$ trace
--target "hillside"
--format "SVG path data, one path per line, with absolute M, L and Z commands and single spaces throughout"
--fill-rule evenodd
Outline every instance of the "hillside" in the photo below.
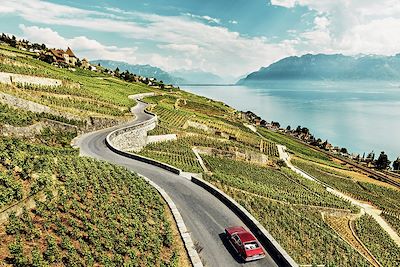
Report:
M 294 56 L 282 59 L 270 65 L 250 74 L 246 77 L 240 80 L 237 84 L 247 84 L 257 82 L 262 82 L 270 80 L 369 80 L 400 80 L 400 54 L 393 56 L 361 56 L 355 57 L 338 54 L 331 55 L 321 54 L 314 55 L 307 54 L 300 57 Z
M 372 217 L 363 214 L 359 207 L 327 190 L 326 185 L 360 201 L 367 202 L 382 211 L 382 216 L 396 232 L 400 233 L 400 192 L 398 188 L 374 179 L 339 160 L 307 146 L 284 134 L 259 126 L 246 127 L 250 122 L 242 113 L 220 102 L 179 90 L 164 90 L 151 88 L 139 83 L 128 83 L 106 74 L 80 69 L 59 68 L 35 59 L 29 54 L 7 47 L 0 47 L 0 72 L 26 74 L 32 79 L 36 77 L 59 79 L 61 86 L 34 85 L 15 82 L 0 84 L 1 103 L 0 110 L 0 207 L 2 211 L 17 209 L 4 221 L 0 221 L 0 263 L 18 266 L 70 266 L 74 265 L 139 266 L 187 266 L 181 240 L 177 236 L 167 207 L 158 192 L 136 174 L 109 163 L 78 156 L 78 150 L 70 147 L 71 140 L 79 134 L 125 122 L 132 118 L 129 109 L 136 104 L 127 96 L 151 91 L 156 94 L 143 99 L 149 104 L 148 110 L 158 115 L 158 126 L 148 132 L 149 136 L 175 134 L 176 140 L 148 144 L 139 154 L 177 167 L 187 172 L 201 173 L 203 178 L 236 200 L 258 220 L 299 265 L 354 266 L 368 266 L 379 261 L 382 266 L 399 266 L 400 247 Z M 294 165 L 313 175 L 319 182 L 308 179 L 292 170 L 282 158 L 279 144 L 287 147 Z
M 129 84 L 102 74 L 80 69 L 73 71 L 58 68 L 33 58 L 31 54 L 6 46 L 0 46 L 0 73 L 29 75 L 31 81 L 41 81 L 39 76 L 60 79 L 62 86 L 51 86 L 16 83 L 10 84 L 0 83 L 0 266 L 122 266 L 188 266 L 187 256 L 168 207 L 157 191 L 140 177 L 123 167 L 79 156 L 79 151 L 70 147 L 72 139 L 79 134 L 123 122 L 131 118 L 129 108 L 135 103 L 126 96 L 150 90 L 142 84 Z
M 174 76 L 163 70 L 157 67 L 149 65 L 130 64 L 125 62 L 108 60 L 94 60 L 90 62 L 93 64 L 99 64 L 102 66 L 111 70 L 118 68 L 121 72 L 127 70 L 132 73 L 142 76 L 147 77 L 153 77 L 160 81 L 162 81 L 166 84 L 171 84 L 178 85 L 186 82 L 185 79 L 181 78 L 178 76 Z

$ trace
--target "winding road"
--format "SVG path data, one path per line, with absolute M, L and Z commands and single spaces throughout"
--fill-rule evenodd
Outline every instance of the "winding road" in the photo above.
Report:
M 226 267 L 237 266 L 278 266 L 271 257 L 270 255 L 261 260 L 244 264 L 236 257 L 231 248 L 222 235 L 225 227 L 244 224 L 233 212 L 209 192 L 198 186 L 182 176 L 176 175 L 158 167 L 119 155 L 111 151 L 105 144 L 105 139 L 108 134 L 119 127 L 131 125 L 150 119 L 151 115 L 144 113 L 145 103 L 139 102 L 132 110 L 136 117 L 134 121 L 126 124 L 82 135 L 75 142 L 75 146 L 79 147 L 81 155 L 95 158 L 124 166 L 133 171 L 145 176 L 164 189 L 174 202 L 180 212 L 187 227 L 191 234 L 192 240 L 197 246 L 199 254 L 204 266 Z

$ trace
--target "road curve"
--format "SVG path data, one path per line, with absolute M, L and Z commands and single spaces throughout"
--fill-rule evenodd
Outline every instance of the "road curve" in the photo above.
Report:
M 165 190 L 174 202 L 180 212 L 185 223 L 191 234 L 194 243 L 198 245 L 199 254 L 204 266 L 226 267 L 237 266 L 278 266 L 271 257 L 270 255 L 261 260 L 244 264 L 235 256 L 231 248 L 222 235 L 225 227 L 244 224 L 234 213 L 215 197 L 207 191 L 181 176 L 176 175 L 158 167 L 132 159 L 124 157 L 113 152 L 106 146 L 105 141 L 106 136 L 112 131 L 120 127 L 114 127 L 90 133 L 81 136 L 75 140 L 75 145 L 79 147 L 81 155 L 93 157 L 102 160 L 127 167 L 127 168 L 147 177 Z M 136 116 L 135 120 L 122 126 L 126 126 L 150 119 L 152 116 L 143 112 L 146 104 L 139 102 L 132 110 Z

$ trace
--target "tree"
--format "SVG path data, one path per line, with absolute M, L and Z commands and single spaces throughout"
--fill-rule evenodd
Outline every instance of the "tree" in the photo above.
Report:
M 118 67 L 117 67 L 114 72 L 115 73 L 115 77 L 120 77 L 120 72 L 119 74 L 120 71 Z
M 291 131 L 291 126 L 289 124 L 286 128 L 287 131 Z
M 309 134 L 309 129 L 305 127 L 304 126 L 301 130 L 301 132 L 305 134 Z
M 393 163 L 393 168 L 395 171 L 399 171 L 400 169 L 400 157 L 398 157 Z
M 344 147 L 340 149 L 340 152 L 346 154 L 348 154 L 348 152 L 347 148 Z
M 378 160 L 376 161 L 376 165 L 377 169 L 383 170 L 387 169 L 390 165 L 390 161 L 388 160 L 388 156 L 386 155 L 384 151 L 383 150 L 379 156 Z

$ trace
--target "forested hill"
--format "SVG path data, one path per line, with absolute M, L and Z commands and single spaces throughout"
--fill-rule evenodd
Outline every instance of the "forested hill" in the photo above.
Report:
M 313 54 L 307 54 L 300 57 L 296 56 L 288 57 L 278 61 L 270 65 L 250 74 L 245 78 L 240 80 L 237 84 L 243 84 L 255 82 L 260 82 L 270 80 L 361 80 L 365 80 L 369 79 L 378 80 L 400 80 L 400 54 L 393 56 L 380 56 L 372 55 L 355 57 L 338 54 L 329 55 L 323 54 L 311 55 Z

